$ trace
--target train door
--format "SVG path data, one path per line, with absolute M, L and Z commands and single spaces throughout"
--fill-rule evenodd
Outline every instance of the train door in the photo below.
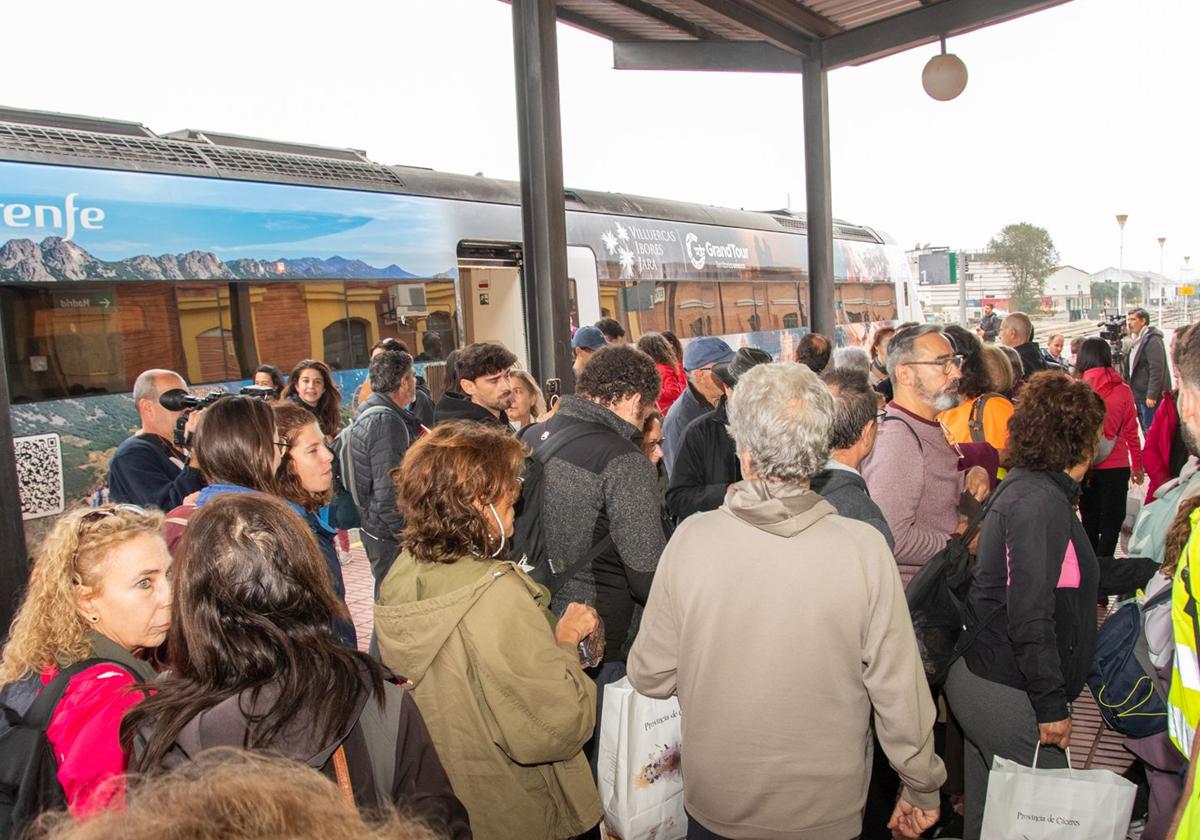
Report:
M 517 243 L 462 241 L 458 248 L 459 293 L 462 304 L 463 322 L 467 342 L 494 341 L 502 343 L 518 356 L 518 364 L 525 369 L 529 368 L 527 317 L 525 312 L 521 245 Z M 568 250 L 568 292 L 571 326 L 594 323 L 600 316 L 596 260 L 590 248 L 572 245 Z

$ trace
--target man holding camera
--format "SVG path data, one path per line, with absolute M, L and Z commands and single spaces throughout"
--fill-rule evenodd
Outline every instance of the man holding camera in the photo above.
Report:
M 187 384 L 179 374 L 166 369 L 151 369 L 140 374 L 135 382 L 133 396 L 141 422 L 141 429 L 121 444 L 110 461 L 108 483 L 110 501 L 117 503 L 132 503 L 168 511 L 180 505 L 186 497 L 204 487 L 204 481 L 199 471 L 187 463 L 187 455 L 173 444 L 174 431 L 182 411 L 171 411 L 159 404 L 161 394 L 174 389 L 187 390 Z M 201 412 L 193 411 L 188 418 L 184 431 L 193 432 Z

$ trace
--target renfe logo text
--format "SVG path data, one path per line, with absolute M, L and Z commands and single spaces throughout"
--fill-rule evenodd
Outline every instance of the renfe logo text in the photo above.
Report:
M 62 239 L 71 241 L 76 229 L 76 216 L 80 227 L 89 230 L 102 230 L 105 213 L 102 209 L 94 207 L 77 208 L 74 203 L 79 193 L 71 193 L 66 196 L 62 207 L 52 205 L 0 204 L 0 218 L 5 226 L 13 228 L 27 228 L 32 227 L 42 229 L 65 230 Z

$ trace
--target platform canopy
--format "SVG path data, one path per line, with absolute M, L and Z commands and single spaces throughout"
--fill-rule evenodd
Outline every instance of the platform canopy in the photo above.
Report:
M 558 19 L 613 41 L 615 66 L 620 69 L 703 70 L 803 72 L 803 59 L 814 61 L 823 71 L 863 63 L 1061 4 L 1067 0 L 556 0 Z

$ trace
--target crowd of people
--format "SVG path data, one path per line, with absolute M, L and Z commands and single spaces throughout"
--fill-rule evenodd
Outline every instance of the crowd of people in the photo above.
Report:
M 188 385 L 172 370 L 146 370 L 132 389 L 141 425 L 111 458 L 107 504 L 64 514 L 42 544 L 0 660 L 0 699 L 21 715 L 58 693 L 45 728 L 68 813 L 43 817 L 35 829 L 46 837 L 161 836 L 172 819 L 189 836 L 599 838 L 598 753 L 606 688 L 622 678 L 647 697 L 678 698 L 683 722 L 682 773 L 689 838 L 809 840 L 924 836 L 979 838 L 992 758 L 1067 767 L 1072 707 L 1092 667 L 1098 598 L 1175 589 L 1146 634 L 1172 725 L 1128 744 L 1153 788 L 1143 838 L 1164 839 L 1178 803 L 1179 838 L 1200 825 L 1185 778 L 1200 714 L 1200 667 L 1188 557 L 1200 540 L 1200 329 L 1175 331 L 1173 388 L 1162 336 L 1142 309 L 1130 314 L 1134 345 L 1121 371 L 1106 340 L 1087 338 L 1067 358 L 1061 335 L 1039 348 L 1030 318 L 987 308 L 977 330 L 921 324 L 879 325 L 860 348 L 807 332 L 782 362 L 763 349 L 651 331 L 632 341 L 614 318 L 574 331 L 574 393 L 545 392 L 506 346 L 478 341 L 445 356 L 446 388 L 435 398 L 415 364 L 441 356 L 440 338 L 415 360 L 397 338 L 377 343 L 350 416 L 329 366 L 307 358 L 285 378 L 268 364 L 253 376 L 262 392 L 224 397 L 193 411 L 164 407 L 160 395 Z M 907 587 L 935 557 L 958 542 L 974 557 L 953 664 L 936 673 L 913 628 Z M 357 527 L 375 585 L 373 636 L 359 641 L 346 602 L 339 541 Z M 1155 514 L 1136 535 L 1140 556 L 1117 558 L 1130 484 L 1146 482 Z

